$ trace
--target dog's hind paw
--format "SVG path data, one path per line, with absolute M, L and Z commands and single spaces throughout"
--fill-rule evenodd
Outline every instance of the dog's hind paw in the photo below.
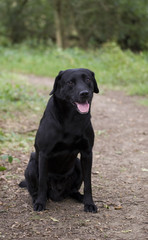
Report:
M 45 204 L 37 202 L 35 202 L 33 207 L 34 211 L 41 211 L 45 210 Z
M 78 201 L 78 202 L 83 203 L 84 197 L 85 196 L 78 192 L 74 192 L 70 194 L 70 197 Z
M 85 204 L 84 207 L 84 211 L 86 212 L 90 212 L 97 213 L 97 206 L 94 204 Z

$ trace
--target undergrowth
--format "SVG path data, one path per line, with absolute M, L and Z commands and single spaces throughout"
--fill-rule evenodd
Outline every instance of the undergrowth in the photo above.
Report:
M 102 48 L 95 51 L 89 50 L 85 51 L 81 49 L 76 48 L 66 49 L 65 50 L 54 48 L 45 48 L 44 46 L 40 46 L 37 48 L 30 48 L 25 45 L 19 45 L 12 48 L 0 48 L 0 70 L 6 70 L 10 72 L 15 72 L 28 74 L 32 74 L 42 76 L 46 76 L 55 77 L 60 70 L 64 70 L 70 68 L 82 68 L 80 67 L 88 68 L 95 72 L 97 81 L 98 81 L 99 85 L 104 85 L 103 84 L 114 87 L 115 86 L 126 89 L 129 94 L 134 95 L 141 95 L 145 96 L 148 95 L 148 53 L 142 53 L 135 54 L 129 50 L 123 51 L 114 43 L 106 43 Z
M 35 134 L 35 130 L 31 131 L 28 129 L 33 127 L 30 126 L 28 121 L 27 132 L 26 129 L 26 122 L 24 123 L 25 119 L 31 121 L 34 113 L 35 119 L 33 123 L 37 124 L 41 116 L 40 115 L 45 107 L 47 100 L 47 96 L 38 93 L 37 89 L 31 85 L 28 84 L 25 79 L 18 74 L 4 71 L 0 73 L 0 171 L 6 171 L 6 163 L 17 159 L 12 155 L 18 152 L 25 153 L 29 151 L 33 145 L 34 138 Z M 18 124 L 19 121 L 21 121 L 21 125 Z M 21 119 L 18 118 L 21 116 Z M 34 128 L 37 126 L 33 126 Z

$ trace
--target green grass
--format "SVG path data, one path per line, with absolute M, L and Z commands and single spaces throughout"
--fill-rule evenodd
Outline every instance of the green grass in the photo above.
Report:
M 148 106 L 148 98 L 143 99 L 139 100 L 139 103 L 144 106 Z
M 1 143 L 0 150 L 0 154 L 2 151 L 6 152 L 9 148 L 9 151 L 14 151 L 12 150 L 17 149 L 17 151 L 20 151 L 24 153 L 30 150 L 30 145 L 31 143 L 33 147 L 33 144 L 35 133 L 29 132 L 22 134 L 12 131 L 6 132 L 1 129 L 0 130 L 0 145 Z
M 37 116 L 34 121 L 37 125 L 41 117 L 40 115 L 43 111 L 46 105 L 47 99 L 49 97 L 38 93 L 37 89 L 31 85 L 31 86 L 27 83 L 23 77 L 20 77 L 20 74 L 12 73 L 4 71 L 1 71 L 0 76 L 0 114 L 1 118 L 0 124 L 0 163 L 3 159 L 1 157 L 6 154 L 11 156 L 11 153 L 19 151 L 23 153 L 28 152 L 33 144 L 35 133 L 34 131 L 26 132 L 23 127 L 26 127 L 27 129 L 31 128 L 30 123 L 33 115 Z M 28 122 L 26 122 L 27 118 L 23 118 L 28 115 Z M 19 126 L 18 120 L 22 122 Z M 5 161 L 3 161 L 4 165 L 5 167 Z M 3 130 L 3 125 L 5 127 Z M 21 116 L 21 119 L 18 118 Z
M 123 51 L 114 43 L 110 43 L 103 46 L 104 47 L 95 51 L 85 51 L 77 48 L 64 50 L 55 48 L 48 48 L 40 47 L 40 45 L 38 49 L 32 49 L 24 45 L 16 46 L 12 48 L 0 48 L 0 70 L 3 70 L 16 73 L 34 74 L 34 75 L 55 77 L 60 70 L 64 70 L 70 68 L 77 68 L 81 67 L 88 68 L 95 72 L 97 81 L 101 85 L 105 84 L 105 85 L 114 87 L 116 86 L 126 89 L 129 94 L 134 95 L 141 95 L 145 96 L 148 95 L 148 53 L 143 53 L 135 54 L 130 51 Z
M 4 131 L 3 129 L 0 129 L 0 171 L 4 171 L 7 170 L 8 162 L 13 164 L 14 162 L 19 163 L 21 160 L 15 157 L 15 156 L 19 151 L 21 154 L 25 154 L 30 152 L 32 148 L 34 142 L 35 136 L 35 132 L 29 132 L 22 134 L 15 132 L 11 130 L 8 131 L 8 129 Z
M 30 109 L 34 109 L 34 108 L 37 102 L 38 104 L 38 108 L 40 107 L 45 100 L 42 96 L 38 94 L 34 87 L 29 85 L 19 74 L 7 72 L 5 71 L 1 71 L 0 76 L 0 111 L 7 113 L 15 111 L 22 111 Z

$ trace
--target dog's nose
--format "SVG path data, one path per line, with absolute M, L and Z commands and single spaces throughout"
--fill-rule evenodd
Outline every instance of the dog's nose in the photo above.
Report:
M 79 93 L 80 95 L 80 97 L 87 97 L 89 93 L 87 90 L 84 90 Z

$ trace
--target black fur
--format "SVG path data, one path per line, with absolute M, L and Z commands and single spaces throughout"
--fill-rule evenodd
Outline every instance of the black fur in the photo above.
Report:
M 93 92 L 98 93 L 99 91 L 95 77 L 93 72 L 87 69 L 68 69 L 68 70 L 60 72 L 56 78 L 53 89 L 49 95 L 52 95 L 48 103 L 38 129 L 35 141 L 35 152 L 31 154 L 29 163 L 25 171 L 25 180 L 19 184 L 20 188 L 26 186 L 29 192 L 32 197 L 34 210 L 39 211 L 44 210 L 46 206 L 46 202 L 48 198 L 54 201 L 59 201 L 67 197 L 71 197 L 79 201 L 84 203 L 84 210 L 88 212 L 97 212 L 97 208 L 94 203 L 92 198 L 91 181 L 92 153 L 92 149 L 94 142 L 94 134 L 90 119 L 90 111 Z M 84 181 L 84 195 L 80 194 L 79 190 L 83 181 Z M 76 158 L 80 152 L 80 159 Z

